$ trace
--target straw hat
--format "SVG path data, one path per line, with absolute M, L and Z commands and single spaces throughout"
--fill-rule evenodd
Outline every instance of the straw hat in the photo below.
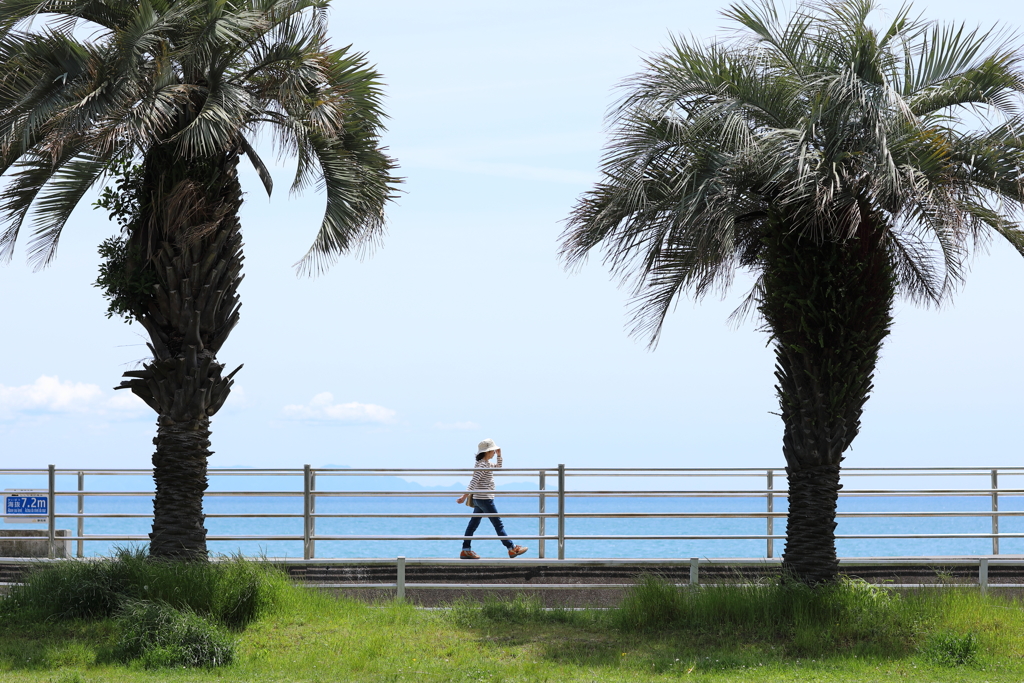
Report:
M 496 450 L 499 448 L 496 444 L 493 439 L 484 439 L 483 441 L 479 442 L 478 446 L 477 455 L 484 453 L 488 451 Z

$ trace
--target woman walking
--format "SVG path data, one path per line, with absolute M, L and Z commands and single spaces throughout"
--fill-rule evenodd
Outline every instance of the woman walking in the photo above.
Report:
M 485 439 L 479 443 L 476 457 L 475 472 L 465 494 L 458 498 L 457 502 L 461 504 L 471 497 L 471 501 L 466 504 L 472 504 L 474 514 L 487 514 L 497 534 L 507 549 L 511 559 L 527 552 L 527 547 L 516 545 L 508 538 L 494 503 L 494 484 L 492 470 L 502 467 L 501 451 L 492 439 Z M 472 517 L 464 534 L 463 548 L 460 555 L 460 559 L 479 559 L 479 555 L 471 550 L 471 537 L 479 526 L 482 517 Z M 489 461 L 493 458 L 497 461 L 493 464 Z

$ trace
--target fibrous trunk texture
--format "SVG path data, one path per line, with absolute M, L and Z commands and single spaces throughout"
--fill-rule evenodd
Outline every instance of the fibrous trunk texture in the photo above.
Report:
M 865 220 L 856 236 L 845 239 L 815 238 L 783 231 L 767 237 L 763 300 L 760 307 L 775 342 L 777 391 L 784 428 L 783 446 L 789 485 L 789 506 L 783 566 L 786 575 L 809 585 L 832 582 L 839 576 L 835 537 L 841 461 L 859 431 L 863 407 L 873 387 L 872 380 L 882 342 L 889 332 L 894 294 L 893 269 L 880 237 L 868 229 L 870 224 Z
M 149 555 L 166 559 L 201 560 L 207 557 L 202 498 L 208 482 L 206 478 L 211 418 L 225 402 L 239 368 L 227 375 L 215 356 L 238 321 L 240 304 L 237 289 L 241 281 L 242 243 L 237 212 L 242 200 L 236 173 L 237 154 L 212 160 L 182 161 L 169 152 L 156 150 L 146 162 L 144 200 L 129 239 L 139 256 L 139 268 L 152 268 L 158 283 L 136 316 L 149 333 L 153 357 L 141 370 L 126 372 L 120 387 L 130 389 L 159 414 L 153 459 L 156 493 Z
M 177 559 L 202 559 L 206 553 L 206 529 L 203 525 L 203 494 L 207 486 L 206 473 L 210 442 L 209 418 L 201 418 L 192 421 L 158 426 L 158 433 L 154 441 L 156 448 L 153 458 L 156 492 L 154 500 L 154 523 L 150 538 L 150 551 L 153 556 Z

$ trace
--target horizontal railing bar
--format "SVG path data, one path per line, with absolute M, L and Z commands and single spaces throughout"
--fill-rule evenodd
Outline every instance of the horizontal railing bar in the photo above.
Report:
M 660 512 L 642 513 L 565 513 L 565 518 L 593 519 L 608 518 L 641 519 L 645 518 L 684 519 L 688 518 L 699 519 L 745 519 L 788 518 L 788 512 L 784 511 L 778 512 L 736 512 L 664 513 Z M 838 512 L 836 518 L 911 517 L 979 517 L 990 518 L 995 514 L 1001 517 L 1024 517 L 1024 511 L 1000 511 L 995 512 L 989 511 L 889 512 L 858 511 L 854 512 Z M 523 513 L 518 516 L 530 517 L 551 516 L 551 514 Z M 355 514 L 349 515 L 323 515 L 319 514 L 315 516 L 359 516 Z M 504 517 L 512 515 L 501 512 L 500 516 Z M 447 515 L 459 518 L 466 515 Z M 413 513 L 407 513 L 411 516 L 418 516 Z
M 763 512 L 753 511 L 738 512 L 653 512 L 647 513 L 625 512 L 597 512 L 565 513 L 565 518 L 586 519 L 763 519 L 769 518 L 784 519 L 789 515 L 786 511 Z M 1024 511 L 1012 510 L 993 511 L 865 511 L 837 512 L 836 518 L 899 518 L 908 517 L 931 518 L 989 518 L 995 515 L 1002 517 L 1024 517 Z M 397 513 L 338 513 L 322 512 L 309 515 L 316 518 L 366 519 L 456 519 L 495 516 L 489 513 L 429 513 L 425 512 Z M 208 512 L 205 517 L 228 519 L 269 518 L 294 519 L 303 517 L 302 513 L 280 513 Z M 82 518 L 109 519 L 124 518 L 145 519 L 152 518 L 152 513 L 84 513 L 54 512 L 56 518 L 73 519 Z M 542 518 L 550 519 L 557 517 L 557 513 L 545 512 L 499 512 L 500 517 L 533 519 Z
M 761 469 L 749 472 L 733 472 L 711 471 L 703 472 L 691 471 L 641 472 L 635 471 L 619 473 L 582 472 L 571 470 L 567 468 L 565 477 L 584 478 L 649 478 L 682 477 L 705 478 L 732 478 L 755 479 L 761 478 L 768 472 L 769 468 Z M 966 477 L 983 476 L 992 472 L 991 468 L 984 471 L 954 472 L 939 472 L 935 471 L 917 472 L 880 472 L 876 471 L 854 472 L 842 472 L 842 477 L 910 477 L 935 476 Z M 1024 472 L 1006 472 L 997 468 L 999 472 L 1011 476 L 1024 476 Z M 772 470 L 773 474 L 778 474 L 783 481 L 785 477 L 785 469 L 780 470 Z M 508 474 L 502 474 L 498 476 L 513 476 Z
M 453 540 L 481 540 L 485 541 L 500 540 L 505 537 L 482 535 L 469 536 L 441 535 L 318 535 L 315 540 L 341 541 L 346 540 L 375 541 L 393 541 L 397 540 L 420 541 Z M 205 537 L 207 541 L 303 541 L 303 534 L 298 534 L 238 535 L 223 535 L 209 534 Z M 87 534 L 80 536 L 57 536 L 56 541 L 88 541 L 150 540 L 149 535 L 139 534 Z M 544 536 L 517 534 L 515 538 L 526 540 L 557 540 L 557 536 L 551 535 Z M 2 540 L 22 540 L 47 541 L 46 537 L 39 536 L 19 537 L 6 537 Z M 0 558 L 1 565 L 7 558 Z
M 730 476 L 755 476 L 770 471 L 785 474 L 785 467 L 747 467 L 735 468 L 723 467 L 701 468 L 565 468 L 566 475 L 583 476 L 631 475 L 636 476 L 652 473 L 659 476 L 674 473 L 682 475 L 689 473 L 704 475 L 718 473 Z M 993 470 L 1010 475 L 1024 475 L 1024 466 L 994 466 L 988 465 L 960 467 L 843 467 L 842 475 L 869 476 L 876 472 L 881 476 L 898 476 L 902 473 L 917 477 L 922 473 L 932 473 L 937 476 L 954 475 L 985 475 Z M 320 468 L 312 467 L 313 471 L 333 476 L 353 475 L 358 476 L 371 476 L 381 474 L 418 474 L 443 476 L 452 473 L 474 473 L 472 468 Z M 210 468 L 206 471 L 211 475 L 268 476 L 300 476 L 304 470 L 300 468 Z M 57 468 L 54 473 L 59 476 L 73 476 L 79 473 L 96 476 L 131 476 L 152 475 L 152 468 L 99 469 L 93 468 Z M 537 467 L 511 468 L 505 467 L 494 474 L 507 476 L 519 473 L 556 472 L 558 467 Z M 45 475 L 49 472 L 46 468 L 12 468 L 0 470 L 0 475 L 24 476 Z
M 414 583 L 406 582 L 402 585 L 407 589 L 452 589 L 491 590 L 495 589 L 510 590 L 539 589 L 543 590 L 556 589 L 622 589 L 636 587 L 636 583 L 612 584 L 508 584 L 488 583 L 476 584 L 454 583 Z M 397 583 L 301 583 L 301 587 L 316 588 L 347 589 L 397 589 Z M 680 587 L 689 585 L 685 584 L 674 584 Z
M 731 534 L 727 535 L 685 534 L 659 534 L 585 535 L 565 534 L 564 539 L 577 541 L 596 540 L 750 540 L 785 539 L 785 534 Z M 835 539 L 913 539 L 970 538 L 987 539 L 998 537 L 1003 539 L 1012 538 L 1024 538 L 1024 533 L 965 533 L 942 534 L 837 534 Z M 378 540 L 382 541 L 399 540 L 496 540 L 502 538 L 497 536 L 427 535 L 360 535 L 356 534 L 336 535 L 326 535 L 316 534 L 316 540 Z M 536 539 L 551 540 L 558 538 L 553 535 L 537 535 L 515 534 L 517 539 Z M 221 540 L 242 539 L 242 536 L 207 536 L 211 540 Z M 279 540 L 275 537 L 266 536 L 267 540 Z
M 622 590 L 636 587 L 637 583 L 615 584 L 502 584 L 493 583 L 475 584 L 453 583 L 414 583 L 404 582 L 405 590 L 416 589 L 435 589 L 482 590 L 510 590 L 617 589 Z M 301 587 L 336 589 L 397 589 L 397 583 L 353 584 L 303 583 Z M 976 588 L 980 586 L 976 581 L 969 583 L 902 583 L 898 584 L 886 583 L 877 585 L 884 588 Z M 702 582 L 696 585 L 703 587 L 730 586 L 741 587 L 748 587 L 756 584 L 743 583 Z M 1024 588 L 1024 584 L 999 584 L 987 583 L 987 588 Z M 669 584 L 679 588 L 690 587 L 689 583 Z
M 61 490 L 54 490 L 55 496 L 66 497 L 75 497 L 79 496 L 92 497 L 130 497 L 147 496 L 151 497 L 155 496 L 155 491 L 93 491 Z M 205 491 L 203 497 L 303 497 L 303 491 L 229 491 L 225 492 L 211 491 Z
M 787 511 L 764 512 L 745 511 L 741 512 L 597 512 L 565 513 L 564 518 L 585 519 L 764 519 L 771 517 L 777 519 L 789 517 Z M 991 518 L 994 514 L 1000 517 L 1024 517 L 1024 511 L 1008 510 L 991 511 L 856 511 L 835 513 L 837 518 L 915 517 L 930 518 L 948 518 L 967 517 Z M 416 513 L 322 513 L 311 513 L 311 517 L 323 519 L 335 518 L 354 519 L 364 518 L 371 519 L 386 518 L 403 519 L 460 519 L 474 517 L 486 518 L 494 515 L 490 513 Z M 83 513 L 55 512 L 53 517 L 70 519 L 83 518 L 109 519 L 122 518 L 145 519 L 153 518 L 151 513 Z M 302 513 L 210 513 L 204 513 L 207 518 L 235 519 L 264 518 L 299 519 L 303 517 Z M 554 512 L 503 512 L 498 515 L 504 518 L 553 519 L 559 516 Z
M 779 497 L 789 497 L 786 489 L 773 489 L 757 490 L 748 490 L 674 491 L 566 491 L 564 496 L 578 498 L 622 497 L 629 498 L 662 497 L 751 497 L 762 498 L 769 493 Z M 852 490 L 840 492 L 839 497 L 874 496 L 904 497 L 931 496 L 981 497 L 996 493 L 1010 497 L 1024 497 L 1024 489 L 1001 489 L 904 489 Z M 318 498 L 353 497 L 457 497 L 465 491 L 435 492 L 411 491 L 316 491 L 310 493 Z M 93 491 L 55 490 L 55 495 L 62 497 L 126 497 L 155 496 L 155 491 Z M 303 497 L 302 491 L 206 491 L 204 497 Z M 521 490 L 511 491 L 500 490 L 492 492 L 501 497 L 536 497 L 557 498 L 557 491 L 547 490 Z
M 310 517 L 319 519 L 332 518 L 387 518 L 410 519 L 422 518 L 429 519 L 461 519 L 473 517 L 485 518 L 497 516 L 491 513 L 477 513 L 467 512 L 465 513 L 311 513 Z M 553 519 L 558 517 L 557 513 L 512 513 L 501 511 L 496 515 L 502 518 L 528 518 L 533 519 L 542 518 Z M 567 513 L 566 517 L 573 516 Z
M 981 559 L 988 559 L 990 567 L 996 564 L 1013 565 L 1024 565 L 1024 557 L 974 556 L 962 557 L 933 556 L 920 558 L 893 557 L 853 558 L 838 558 L 841 566 L 872 566 L 887 564 L 898 566 L 928 565 L 958 565 L 977 566 Z M 613 566 L 635 564 L 678 566 L 688 566 L 692 560 L 683 558 L 570 558 L 561 560 L 553 558 L 528 558 L 520 557 L 515 560 L 516 565 L 549 566 Z M 395 566 L 395 558 L 333 558 L 329 559 L 267 558 L 268 562 L 287 565 L 381 564 Z M 699 567 L 722 566 L 758 566 L 781 565 L 782 558 L 698 558 Z M 453 558 L 426 558 L 406 557 L 406 565 L 467 565 L 469 561 Z M 473 566 L 481 565 L 510 566 L 507 558 L 482 558 L 471 562 Z
M 687 534 L 585 535 L 565 534 L 564 539 L 577 541 L 594 540 L 750 540 L 785 539 L 785 534 L 737 534 L 721 535 Z M 913 539 L 970 538 L 987 539 L 998 537 L 1003 539 L 1012 538 L 1024 538 L 1024 533 L 965 533 L 942 534 L 836 534 L 835 539 Z M 425 535 L 360 535 L 356 534 L 338 535 L 326 535 L 316 534 L 316 540 L 378 540 L 382 541 L 399 540 L 498 540 L 499 536 Z M 517 539 L 536 539 L 551 540 L 558 538 L 553 535 L 534 535 L 516 534 Z M 211 540 L 221 540 L 242 539 L 242 536 L 207 536 Z M 271 536 L 260 536 L 269 540 L 284 540 Z M 302 539 L 301 535 L 287 537 Z
M 385 468 L 377 469 L 351 469 L 323 468 L 310 467 L 318 474 L 323 474 L 327 476 L 378 476 L 383 473 L 388 475 L 403 474 L 414 474 L 423 473 L 424 475 L 443 476 L 450 474 L 473 474 L 475 468 L 440 468 L 418 469 Z M 494 470 L 493 474 L 501 476 L 510 476 L 522 474 L 529 474 L 533 475 L 543 472 L 556 472 L 558 468 L 517 468 L 503 467 Z
M 611 566 L 636 565 L 689 566 L 692 560 L 685 558 L 573 558 L 560 560 L 553 558 L 516 558 L 513 564 L 506 558 L 486 558 L 470 561 L 452 558 L 422 557 L 406 557 L 406 565 L 468 565 L 475 566 L 488 565 L 509 567 L 517 565 L 542 566 Z M 960 566 L 977 567 L 982 559 L 990 566 L 1024 566 L 1024 556 L 977 555 L 973 556 L 872 557 L 838 557 L 841 567 L 911 566 L 934 567 Z M 292 557 L 255 558 L 270 564 L 290 566 L 383 565 L 395 566 L 395 558 L 324 558 L 304 559 Z M 700 558 L 698 562 L 700 567 L 730 566 L 765 567 L 781 565 L 781 558 Z M 59 559 L 12 557 L 0 559 L 0 564 L 43 564 L 63 561 Z M 91 557 L 82 561 L 103 561 L 104 557 Z M 216 562 L 222 559 L 215 556 L 211 560 Z
M 454 499 L 467 492 L 463 490 L 439 491 L 329 491 L 317 490 L 313 493 L 318 498 L 351 497 L 438 497 L 445 498 L 450 497 Z M 481 489 L 471 492 L 476 494 L 478 493 L 495 494 L 502 497 L 529 497 L 533 498 L 542 495 L 549 497 L 557 497 L 557 491 L 523 490 L 485 490 Z
M 629 589 L 638 584 L 466 584 L 454 583 L 450 584 L 403 583 L 403 589 L 514 590 L 603 589 Z M 320 589 L 354 590 L 359 589 L 397 590 L 398 583 L 359 584 L 308 583 L 304 582 L 298 585 L 303 588 Z M 880 587 L 895 589 L 956 588 L 977 588 L 981 586 L 977 582 L 965 583 L 938 583 L 896 584 L 892 583 L 874 584 Z M 728 586 L 739 587 L 748 587 L 758 584 L 742 583 L 729 583 L 703 582 L 697 585 L 704 587 Z M 986 583 L 985 588 L 1024 588 L 1024 584 Z M 26 585 L 18 582 L 0 582 L 0 587 L 12 587 Z M 669 584 L 679 588 L 689 587 L 689 583 Z M 564 608 L 572 610 L 587 609 L 585 608 Z M 591 608 L 599 610 L 608 608 Z M 439 608 L 422 608 L 426 609 L 441 609 Z
M 408 590 L 412 589 L 433 590 L 514 590 L 518 591 L 529 590 L 556 590 L 616 589 L 620 590 L 632 588 L 637 584 L 412 584 L 408 583 L 401 585 Z M 379 590 L 396 590 L 399 584 L 312 584 L 303 582 L 298 586 L 305 588 L 348 590 L 364 589 Z M 878 584 L 882 588 L 977 588 L 979 584 L 974 582 L 958 584 Z M 697 585 L 704 587 L 715 586 L 754 586 L 754 584 L 738 584 L 715 582 L 703 582 Z M 988 583 L 985 588 L 1024 588 L 1024 584 L 996 584 Z M 22 586 L 26 585 L 12 582 L 0 582 L 0 586 Z M 672 584 L 677 588 L 687 588 L 691 584 Z
M 751 512 L 727 512 L 671 513 L 666 512 L 632 513 L 565 513 L 565 518 L 623 518 L 627 519 L 648 518 L 664 518 L 668 519 L 683 518 L 703 519 L 708 518 L 749 518 L 764 519 L 769 517 L 778 519 L 788 517 L 787 511 L 766 512 Z M 908 517 L 979 517 L 990 518 L 995 514 L 1001 517 L 1024 517 L 1024 511 L 1008 511 L 1000 510 L 996 512 L 989 511 L 885 512 L 864 511 L 840 512 L 836 514 L 836 518 Z M 523 512 L 523 516 L 542 516 L 536 513 L 528 515 Z M 511 516 L 502 511 L 501 516 Z
M 676 491 L 668 490 L 646 491 L 565 490 L 566 497 L 653 497 L 657 496 L 708 497 L 738 495 L 762 497 L 770 493 L 776 496 L 786 497 L 789 492 L 785 489 L 745 489 L 741 490 L 696 490 Z M 980 496 L 995 493 L 1010 495 L 1024 495 L 1024 489 L 990 488 L 972 489 L 856 489 L 840 491 L 839 497 L 855 495 L 890 495 L 894 496 L 935 495 Z M 544 492 L 537 491 L 515 492 L 519 493 L 546 494 L 550 497 L 553 492 L 549 490 Z M 506 491 L 496 490 L 497 494 L 506 495 Z
M 565 491 L 564 496 L 570 498 L 762 498 L 769 494 L 779 498 L 788 498 L 788 492 L 783 489 L 766 489 L 762 490 L 675 491 Z M 848 497 L 985 497 L 994 493 L 1007 498 L 1024 497 L 1024 489 L 948 489 L 908 490 L 892 489 L 843 491 L 839 495 L 840 499 Z M 318 498 L 445 498 L 463 493 L 461 491 L 439 492 L 404 491 L 316 491 L 310 494 Z M 206 491 L 203 496 L 209 498 L 298 498 L 304 496 L 302 491 Z M 64 498 L 79 497 L 153 497 L 155 492 L 125 492 L 57 490 L 55 496 Z M 529 498 L 558 498 L 558 492 L 550 490 L 498 491 L 493 492 L 502 497 Z
M 775 512 L 719 512 L 679 513 L 663 512 L 641 513 L 564 513 L 566 519 L 647 519 L 763 519 L 768 518 L 783 519 L 789 516 L 787 511 Z M 838 512 L 836 518 L 915 517 L 929 518 L 966 517 L 991 518 L 993 514 L 1003 517 L 1024 517 L 1024 511 L 1000 511 L 995 512 L 987 511 L 890 512 Z M 371 519 L 386 518 L 405 519 L 460 519 L 472 517 L 487 518 L 495 515 L 489 513 L 311 513 L 310 517 L 321 519 L 335 518 L 352 519 L 366 518 Z M 206 513 L 207 518 L 259 518 L 263 517 L 302 518 L 303 514 L 237 513 Z M 557 513 L 499 512 L 501 518 L 542 518 L 551 519 L 559 517 Z M 59 514 L 55 517 L 128 516 L 142 518 L 148 515 Z
M 786 468 L 780 465 L 779 467 L 748 467 L 738 468 L 720 467 L 698 468 L 603 468 L 581 467 L 574 468 L 566 467 L 566 472 L 596 472 L 600 473 L 613 472 L 654 472 L 677 471 L 712 472 L 718 471 L 727 472 L 748 472 L 759 473 L 771 470 L 784 473 Z M 1007 472 L 1016 471 L 1024 473 L 1024 466 L 973 466 L 955 467 L 940 466 L 936 467 L 843 467 L 840 473 L 857 472 L 900 472 L 904 471 L 913 472 L 942 472 L 946 471 L 957 472 L 972 472 L 984 470 L 990 471 L 994 469 Z
M 495 515 L 488 513 L 468 513 L 312 513 L 310 517 L 321 518 L 366 518 L 370 519 L 383 518 L 411 519 L 422 518 L 430 519 L 441 518 L 463 519 L 472 517 L 487 518 Z M 153 513 L 55 513 L 54 518 L 83 519 L 93 518 L 102 519 L 126 518 L 137 519 L 152 519 Z M 233 519 L 274 518 L 300 519 L 305 516 L 301 513 L 204 513 L 205 518 Z M 528 518 L 532 519 L 540 517 L 552 518 L 557 517 L 557 513 L 512 513 L 500 512 L 501 518 Z
M 578 468 L 566 467 L 566 476 L 586 477 L 631 476 L 689 476 L 757 477 L 769 471 L 785 475 L 785 468 Z M 976 467 L 866 468 L 843 468 L 842 476 L 985 476 L 994 470 L 1009 476 L 1024 476 L 1024 467 L 1007 467 L 980 466 Z M 470 475 L 475 471 L 471 468 L 400 469 L 392 468 L 351 470 L 313 467 L 312 470 L 325 476 L 363 476 L 398 475 L 431 476 Z M 207 474 L 213 476 L 301 476 L 303 469 L 227 469 L 209 468 Z M 55 469 L 55 476 L 75 476 L 79 473 L 90 476 L 152 476 L 152 469 Z M 495 476 L 516 476 L 556 472 L 558 468 L 503 468 L 494 472 Z M 17 476 L 46 476 L 49 469 L 0 469 L 0 475 Z
M 153 513 L 66 513 L 54 512 L 54 518 L 81 518 L 85 519 L 92 518 L 121 518 L 152 519 Z M 204 513 L 204 517 L 210 518 L 303 518 L 302 513 Z M 503 512 L 501 516 L 507 516 Z

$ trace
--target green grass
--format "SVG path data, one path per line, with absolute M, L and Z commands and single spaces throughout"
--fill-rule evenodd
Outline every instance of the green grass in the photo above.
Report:
M 906 598 L 897 593 L 857 580 L 845 579 L 838 584 L 813 590 L 802 584 L 773 582 L 751 585 L 725 585 L 702 589 L 677 588 L 649 576 L 638 584 L 613 615 L 613 622 L 623 631 L 642 632 L 684 630 L 707 640 L 735 639 L 750 643 L 771 642 L 792 657 L 812 657 L 835 653 L 864 656 L 900 656 L 913 648 L 918 624 L 927 616 L 934 595 L 922 601 L 922 595 Z
M 189 610 L 177 609 L 163 602 L 145 601 L 129 601 L 122 605 L 115 617 L 118 633 L 111 655 L 113 660 L 128 664 L 137 663 L 145 668 L 214 667 L 230 663 L 234 656 L 234 642 L 226 630 Z
M 342 681 L 440 681 L 503 683 L 517 681 L 889 681 L 895 678 L 917 681 L 1024 681 L 1024 611 L 1019 603 L 997 597 L 984 598 L 969 589 L 937 589 L 904 595 L 852 583 L 824 592 L 799 591 L 771 584 L 765 586 L 677 589 L 650 580 L 638 587 L 617 611 L 542 610 L 534 600 L 491 601 L 480 607 L 463 601 L 446 610 L 426 611 L 396 602 L 367 605 L 295 586 L 283 587 L 274 607 L 234 634 L 236 655 L 230 664 L 212 669 L 146 668 L 144 663 L 118 664 L 109 656 L 119 636 L 115 620 L 0 623 L 0 679 L 5 682 L 90 683 L 102 681 L 305 681 L 327 683 Z

